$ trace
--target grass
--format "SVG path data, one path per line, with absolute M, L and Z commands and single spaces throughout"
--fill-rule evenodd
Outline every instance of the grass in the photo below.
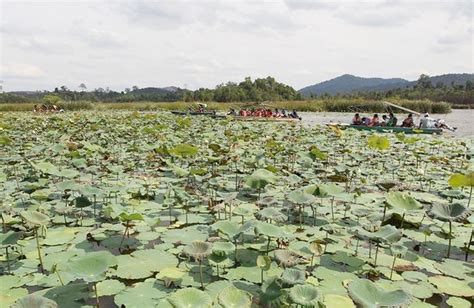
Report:
M 330 99 L 325 100 L 290 101 L 274 102 L 268 104 L 273 110 L 274 108 L 310 112 L 376 112 L 380 113 L 389 111 L 381 101 L 372 101 L 349 99 Z M 145 111 L 168 110 L 186 110 L 193 103 L 181 102 L 138 102 L 116 103 L 96 103 L 85 101 L 75 101 L 73 102 L 61 102 L 58 105 L 68 111 L 89 110 L 128 110 Z M 451 105 L 443 102 L 433 102 L 426 100 L 398 100 L 393 102 L 399 105 L 413 110 L 419 112 L 427 112 L 437 114 L 445 114 L 451 112 Z M 13 104 L 0 104 L 0 112 L 14 111 L 12 112 L 31 111 L 34 109 L 34 103 L 17 103 Z M 209 109 L 223 112 L 227 111 L 231 108 L 240 109 L 246 103 L 224 103 L 210 102 L 206 103 Z

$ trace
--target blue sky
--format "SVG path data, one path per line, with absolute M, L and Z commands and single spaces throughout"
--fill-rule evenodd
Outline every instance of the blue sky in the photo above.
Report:
M 415 79 L 422 73 L 434 75 L 452 72 L 473 72 L 473 10 L 471 1 L 306 1 L 302 0 L 246 1 L 231 0 L 225 1 L 170 1 L 120 1 L 116 0 L 62 1 L 42 1 L 0 0 L 0 33 L 1 37 L 0 72 L 4 90 L 43 90 L 65 85 L 74 90 L 83 82 L 90 89 L 101 87 L 119 90 L 136 85 L 140 87 L 172 85 L 191 89 L 214 86 L 224 81 L 241 81 L 246 75 L 253 78 L 271 76 L 298 89 L 346 73 L 369 77 L 397 77 Z

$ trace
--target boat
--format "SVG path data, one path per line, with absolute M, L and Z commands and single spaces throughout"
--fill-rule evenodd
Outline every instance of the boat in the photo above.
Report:
M 367 131 L 373 131 L 381 133 L 394 133 L 417 134 L 434 134 L 439 135 L 443 133 L 443 130 L 439 128 L 420 128 L 398 127 L 376 126 L 371 127 L 363 125 L 356 125 L 337 123 L 328 123 L 327 126 L 331 127 L 331 126 L 340 128 L 341 129 L 353 129 Z
M 186 116 L 193 116 L 197 115 L 210 116 L 215 116 L 216 114 L 215 112 L 211 111 L 206 111 L 202 112 L 196 111 L 171 111 L 172 114 Z

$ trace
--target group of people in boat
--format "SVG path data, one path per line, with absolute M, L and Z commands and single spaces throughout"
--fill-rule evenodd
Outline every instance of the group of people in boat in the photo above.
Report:
M 398 120 L 394 114 L 391 111 L 388 116 L 384 115 L 380 118 L 378 114 L 374 114 L 373 118 L 367 117 L 361 117 L 357 112 L 352 120 L 352 125 L 356 125 L 373 127 L 380 126 L 393 127 L 397 127 Z M 400 127 L 425 129 L 434 128 L 448 129 L 449 130 L 454 131 L 457 129 L 448 125 L 441 119 L 436 120 L 430 117 L 428 113 L 427 113 L 421 118 L 418 127 L 415 123 L 414 118 L 411 112 L 401 123 Z
M 59 112 L 64 112 L 64 109 L 53 104 L 54 105 L 49 105 L 44 104 L 40 105 L 34 105 L 34 110 L 32 111 L 39 113 L 46 113 L 50 112 L 54 113 Z
M 254 117 L 267 117 L 272 118 L 270 117 L 279 118 L 292 118 L 301 120 L 301 118 L 298 114 L 294 108 L 291 112 L 288 112 L 284 109 L 279 110 L 278 108 L 275 108 L 273 112 L 270 108 L 259 108 L 255 109 L 255 108 L 248 109 L 244 108 L 237 112 L 235 109 L 231 108 L 227 114 L 231 116 Z

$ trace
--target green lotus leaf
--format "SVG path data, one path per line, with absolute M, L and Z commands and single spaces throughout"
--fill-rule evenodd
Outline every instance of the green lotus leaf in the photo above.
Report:
M 393 256 L 402 257 L 404 257 L 406 254 L 408 250 L 409 249 L 405 246 L 401 244 L 393 244 L 390 246 L 390 250 Z
M 240 229 L 239 225 L 235 222 L 233 221 L 225 220 L 223 221 L 219 221 L 212 225 L 213 229 L 218 230 L 218 231 L 223 233 L 228 236 L 229 239 L 234 239 L 240 235 Z
M 474 185 L 474 172 L 471 172 L 467 174 L 462 174 L 458 173 L 451 175 L 448 181 L 449 185 L 453 187 L 461 187 L 468 186 L 473 187 Z
M 277 307 L 280 303 L 280 301 L 284 295 L 281 287 L 276 278 L 270 278 L 263 283 L 261 289 L 260 299 L 263 304 Z
M 301 256 L 295 252 L 290 250 L 285 250 L 279 249 L 274 251 L 275 258 L 279 264 L 283 267 L 291 267 L 296 265 L 301 262 Z
M 36 164 L 34 163 L 32 163 L 33 167 L 43 173 L 53 175 L 58 175 L 59 171 L 58 168 L 49 162 L 40 162 Z
M 66 271 L 72 273 L 76 278 L 81 279 L 87 282 L 94 282 L 102 280 L 105 278 L 105 274 L 109 269 L 111 267 L 117 265 L 117 261 L 115 256 L 110 253 L 106 251 L 97 251 L 74 257 L 69 260 Z
M 109 279 L 97 283 L 96 288 L 97 286 L 97 292 L 99 297 L 102 296 L 109 296 L 114 295 L 122 291 L 126 288 L 125 284 L 117 280 Z
M 200 241 L 195 241 L 190 244 L 186 245 L 183 250 L 183 252 L 187 255 L 192 257 L 196 260 L 201 260 L 205 258 L 211 254 L 212 252 L 212 244 L 208 242 Z
M 402 277 L 406 280 L 410 282 L 427 281 L 428 277 L 427 275 L 421 272 L 413 271 L 406 271 L 402 273 Z
M 260 235 L 262 235 L 273 238 L 281 238 L 286 236 L 287 235 L 283 230 L 281 227 L 268 223 L 264 222 L 258 222 L 255 226 L 255 234 Z
M 188 144 L 178 144 L 170 150 L 170 153 L 184 158 L 189 157 L 195 156 L 198 152 L 199 150 L 198 148 Z
M 206 293 L 200 290 L 193 288 L 184 288 L 186 289 L 181 289 L 172 294 L 168 299 L 172 306 L 176 308 L 199 307 L 211 307 L 212 303 L 211 297 Z
M 474 289 L 471 282 L 471 286 L 468 281 L 464 281 L 460 280 L 450 277 L 438 275 L 434 276 L 428 278 L 428 282 L 434 285 L 440 293 L 444 293 L 450 295 L 464 297 L 470 297 L 474 296 Z
M 32 211 L 28 210 L 29 211 L 24 211 L 20 213 L 21 217 L 29 223 L 36 226 L 46 225 L 50 220 L 50 218 L 46 215 L 40 212 L 36 211 Z
M 373 241 L 383 242 L 388 243 L 393 243 L 397 242 L 401 239 L 402 235 L 402 231 L 391 225 L 385 225 L 375 232 L 369 232 L 364 230 L 360 228 L 355 228 L 354 232 L 356 236 L 362 239 L 369 239 Z
M 328 195 L 333 197 L 337 197 L 344 193 L 344 188 L 341 187 L 332 183 L 329 184 L 323 184 L 319 185 L 319 194 L 322 196 Z
M 259 255 L 257 258 L 256 262 L 258 267 L 265 271 L 267 271 L 270 269 L 271 265 L 271 260 L 269 256 L 263 255 Z
M 229 242 L 214 242 L 212 245 L 212 252 L 218 255 L 227 255 L 234 251 L 235 247 L 235 245 Z
M 72 283 L 62 286 L 55 287 L 35 292 L 38 294 L 55 301 L 59 307 L 64 307 L 79 308 L 83 305 L 78 301 L 89 297 L 90 292 L 88 287 L 86 283 Z
M 429 214 L 433 217 L 442 221 L 447 221 L 454 220 L 459 217 L 461 216 L 465 213 L 466 209 L 464 206 L 459 203 L 451 203 L 447 204 L 441 203 L 434 203 L 430 209 L 428 213 Z
M 245 308 L 251 307 L 251 297 L 248 292 L 243 291 L 233 286 L 228 287 L 219 293 L 218 300 L 219 304 L 226 308 L 240 307 Z
M 268 184 L 274 184 L 278 180 L 278 176 L 277 176 L 273 173 L 265 169 L 256 169 L 250 176 L 246 177 L 245 182 L 248 186 L 254 189 L 261 189 L 265 188 Z
M 8 232 L 0 234 L 0 246 L 6 246 L 15 245 L 20 238 L 21 240 L 22 234 L 22 232 L 20 232 L 8 231 Z
M 403 290 L 399 290 L 388 292 L 380 288 L 374 283 L 369 280 L 363 279 L 357 279 L 348 284 L 348 292 L 350 296 L 355 302 L 363 307 L 375 307 L 373 308 L 384 306 L 400 306 L 406 304 L 410 300 L 410 296 Z
M 297 191 L 292 191 L 288 196 L 288 200 L 293 203 L 296 204 L 307 204 L 311 203 L 315 201 L 315 197 L 312 195 L 301 190 L 295 190 Z
M 465 299 L 457 297 L 449 297 L 446 302 L 448 305 L 454 308 L 470 308 L 472 307 L 472 303 Z
M 349 297 L 341 295 L 333 294 L 328 294 L 324 296 L 323 304 L 328 308 L 333 307 L 355 308 L 356 307 L 353 302 Z
M 387 205 L 391 208 L 404 211 L 409 211 L 416 210 L 422 208 L 422 205 L 415 199 L 409 195 L 404 193 L 396 192 L 392 192 L 387 194 L 386 201 Z
M 449 276 L 463 280 L 468 278 L 469 275 L 473 273 L 473 269 L 469 267 L 468 263 L 456 260 L 449 259 L 445 259 L 443 262 L 439 263 L 435 263 L 434 266 L 435 268 L 447 276 Z
M 84 208 L 89 206 L 93 204 L 92 203 L 88 198 L 83 196 L 78 196 L 80 197 L 76 197 L 74 201 L 75 206 L 79 208 Z
M 282 222 L 286 220 L 287 220 L 287 216 L 281 212 L 278 208 L 270 207 L 268 207 L 263 209 L 257 213 L 257 217 L 262 220 L 271 220 L 277 222 Z
M 9 307 L 14 308 L 54 308 L 59 307 L 57 303 L 56 302 L 52 300 L 38 295 L 32 294 L 18 300 L 12 305 Z
M 286 268 L 283 272 L 281 276 L 281 279 L 283 283 L 287 285 L 304 284 L 306 280 L 305 272 L 301 270 L 294 268 Z
M 373 149 L 382 150 L 387 150 L 390 146 L 390 142 L 388 138 L 386 137 L 375 135 L 373 135 L 368 138 L 368 146 Z
M 303 306 L 304 307 L 320 307 L 320 300 L 319 302 L 320 297 L 318 291 L 314 286 L 308 285 L 297 285 L 292 287 L 289 291 L 289 296 L 291 300 L 294 304 Z
M 153 273 L 158 272 L 163 269 L 169 267 L 176 267 L 178 263 L 178 259 L 171 253 L 155 249 L 150 249 L 146 250 L 138 250 L 129 255 L 122 255 L 117 257 L 118 264 L 117 269 L 114 274 L 118 277 L 125 279 L 141 279 L 149 277 L 153 275 Z M 159 259 L 159 262 L 155 261 Z
M 163 286 L 160 286 L 164 289 L 160 289 L 152 282 L 144 282 L 142 283 L 136 283 L 132 288 L 127 288 L 116 295 L 115 294 L 114 301 L 118 307 L 122 307 L 122 305 L 128 308 L 133 308 L 156 307 L 160 300 L 164 298 L 168 295 Z

